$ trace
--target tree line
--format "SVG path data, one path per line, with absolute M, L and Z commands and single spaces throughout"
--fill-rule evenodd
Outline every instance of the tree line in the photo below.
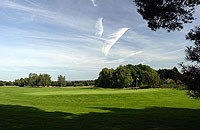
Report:
M 115 69 L 110 69 L 106 68 L 102 69 L 97 80 L 96 79 L 95 84 L 97 87 L 112 88 L 118 88 L 137 87 L 159 87 L 168 86 L 165 84 L 170 84 L 174 87 L 176 87 L 180 84 L 183 85 L 183 83 L 181 79 L 182 75 L 175 66 L 173 69 L 160 69 L 157 71 L 150 67 L 151 66 L 143 65 L 142 64 L 136 65 L 129 64 L 124 66 L 121 65 Z
M 33 87 L 47 87 L 51 86 L 56 87 L 79 86 L 93 86 L 107 88 L 116 88 L 137 87 L 152 87 L 150 88 L 157 87 L 174 87 L 183 86 L 183 82 L 182 80 L 185 75 L 180 73 L 176 67 L 172 69 L 161 69 L 157 70 L 157 71 L 149 66 L 140 64 L 136 65 L 129 64 L 124 66 L 121 65 L 115 69 L 113 69 L 103 68 L 99 74 L 99 75 L 98 79 L 94 80 L 78 81 L 66 81 L 66 77 L 61 75 L 58 76 L 57 81 L 52 81 L 50 75 L 48 74 L 41 74 L 31 73 L 25 78 L 21 78 L 16 80 L 12 82 L 0 81 L 0 86 L 18 86 L 22 87 L 26 86 Z
M 79 81 L 66 81 L 66 77 L 61 75 L 59 75 L 57 81 L 53 81 L 51 80 L 51 76 L 48 74 L 39 74 L 39 75 L 35 73 L 31 73 L 27 76 L 29 77 L 17 79 L 16 80 L 12 82 L 13 81 L 0 81 L 0 86 L 18 86 L 22 87 L 26 86 L 33 87 L 47 87 L 51 86 L 58 87 L 75 86 L 89 86 L 94 85 L 94 81 L 93 80 Z

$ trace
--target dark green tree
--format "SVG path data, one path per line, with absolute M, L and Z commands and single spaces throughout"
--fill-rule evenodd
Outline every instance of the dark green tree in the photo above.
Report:
M 199 0 L 134 0 L 135 3 L 138 8 L 138 13 L 142 15 L 143 19 L 147 21 L 148 25 L 148 27 L 152 29 L 154 31 L 161 28 L 167 29 L 169 31 L 179 30 L 183 29 L 183 24 L 186 23 L 190 23 L 195 19 L 193 16 L 193 14 L 195 10 L 195 8 L 200 2 Z
M 14 85 L 13 82 L 9 81 L 4 83 L 6 84 L 4 85 L 9 86 L 13 86 Z
M 15 86 L 24 87 L 25 86 L 25 82 L 23 78 L 22 78 L 15 80 L 14 83 Z
M 50 75 L 46 74 L 40 74 L 38 77 L 38 84 L 36 84 L 36 86 L 40 86 L 44 87 L 48 86 L 47 87 L 51 85 L 51 79 Z
M 38 75 L 34 73 L 30 73 L 29 75 L 29 79 L 28 77 L 29 81 L 28 82 L 29 86 L 34 87 L 34 86 L 38 86 L 39 81 L 38 76 Z
M 40 74 L 38 75 L 34 73 L 30 73 L 28 78 L 25 78 L 24 80 L 24 84 L 25 84 L 29 83 L 27 84 L 32 87 L 36 86 L 37 87 L 42 86 L 43 87 L 47 86 L 47 87 L 51 85 L 51 78 L 49 74 Z
M 51 86 L 58 86 L 58 82 L 56 81 L 51 81 Z
M 114 87 L 121 88 L 125 88 L 130 86 L 130 84 L 131 86 L 133 81 L 130 70 L 125 67 L 121 65 L 114 71 L 113 75 Z
M 129 68 L 129 70 L 131 73 L 131 74 L 133 81 L 131 86 L 140 86 L 141 84 L 141 80 L 139 79 L 143 79 L 141 77 L 141 73 L 142 73 L 140 69 L 138 67 L 131 64 L 129 64 L 125 66 L 128 70 Z
M 0 81 L 0 86 L 4 86 L 5 85 L 3 81 Z
M 160 83 L 160 81 L 161 81 L 159 76 L 157 72 L 153 68 L 149 67 L 151 66 L 145 65 L 140 64 L 135 66 L 138 68 L 139 72 L 139 83 L 142 83 L 140 84 L 144 86 L 155 87 L 159 87 Z
M 22 78 L 20 78 L 19 82 L 20 80 L 20 82 L 19 86 L 22 87 L 26 86 L 25 85 L 25 80 Z
M 161 80 L 157 72 L 152 72 L 144 71 L 144 81 L 143 81 L 145 85 L 146 83 L 149 87 L 153 88 L 154 87 L 160 87 Z
M 58 86 L 62 87 L 66 86 L 66 77 L 61 75 L 59 75 L 58 78 Z
M 96 82 L 96 86 L 98 87 L 111 88 L 113 87 L 113 74 L 114 70 L 112 69 L 105 68 L 103 69 L 102 70 L 99 74 L 99 76 Z
M 179 80 L 183 80 L 181 78 L 181 74 L 175 66 L 173 69 L 160 69 L 157 71 L 160 76 L 161 79 L 163 80 L 172 79 L 176 81 Z
M 198 27 L 196 27 L 190 31 L 186 37 L 186 39 L 191 40 L 189 41 L 194 41 L 194 46 L 191 46 L 187 47 L 186 52 L 186 61 L 190 62 L 190 64 L 189 65 L 185 65 L 182 63 L 181 62 L 182 70 L 183 74 L 184 72 L 184 78 L 185 82 L 187 85 L 189 92 L 187 93 L 193 97 L 198 98 L 200 97 L 200 26 Z

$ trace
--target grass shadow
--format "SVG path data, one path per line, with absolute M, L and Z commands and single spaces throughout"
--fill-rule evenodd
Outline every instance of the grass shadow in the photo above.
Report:
M 91 112 L 86 114 L 76 115 L 71 113 L 55 112 L 48 112 L 32 107 L 27 107 L 15 105 L 0 105 L 0 129 L 3 130 L 11 129 L 28 130 L 41 130 L 39 129 L 61 130 L 65 129 L 66 130 L 122 130 L 145 129 L 178 129 L 182 130 L 187 129 L 192 129 L 192 130 L 200 128 L 200 110 L 196 109 L 169 108 L 161 107 L 155 107 L 143 109 L 130 109 L 110 108 L 106 108 L 96 107 L 91 109 L 97 109 L 106 110 L 109 112 L 105 113 Z

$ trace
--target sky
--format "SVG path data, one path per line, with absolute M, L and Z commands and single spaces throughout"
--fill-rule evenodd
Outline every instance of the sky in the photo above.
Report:
M 133 2 L 133 0 L 1 0 L 0 5 L 0 80 L 12 81 L 22 77 L 27 77 L 29 73 L 47 73 L 51 75 L 52 80 L 56 80 L 58 75 L 63 75 L 67 77 L 67 80 L 92 80 L 97 78 L 100 71 L 104 68 L 115 68 L 120 65 L 133 64 L 145 64 L 151 66 L 153 69 L 178 67 L 178 63 L 184 61 L 185 54 L 184 50 L 186 46 L 193 45 L 190 41 L 185 41 L 185 36 L 187 32 L 200 22 L 199 19 L 195 20 L 192 24 L 186 24 L 184 29 L 182 31 L 168 32 L 166 30 L 162 30 L 153 31 L 147 27 L 147 24 L 137 12 L 137 8 Z M 200 9 L 197 9 L 195 15 L 198 19 L 200 13 Z

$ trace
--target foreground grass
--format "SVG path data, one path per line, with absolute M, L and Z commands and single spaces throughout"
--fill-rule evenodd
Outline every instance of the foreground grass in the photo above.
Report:
M 182 90 L 168 89 L 152 89 L 132 90 L 128 90 L 93 88 L 36 88 L 0 87 L 0 129 L 29 129 L 58 129 L 81 130 L 117 130 L 150 129 L 200 129 L 200 101 L 192 99 L 186 95 L 186 92 Z

